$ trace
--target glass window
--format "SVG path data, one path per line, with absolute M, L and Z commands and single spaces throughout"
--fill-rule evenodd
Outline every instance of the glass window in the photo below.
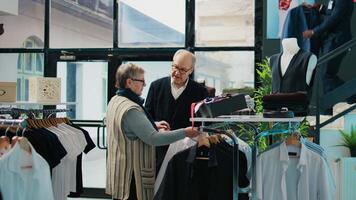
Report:
M 215 52 L 195 52 L 197 59 L 195 73 L 195 79 L 200 81 L 204 80 L 206 85 L 210 87 L 214 87 L 216 90 L 216 95 L 222 94 L 225 90 L 238 89 L 248 87 L 254 88 L 254 51 L 242 51 L 228 52 L 219 51 Z
M 50 48 L 107 48 L 113 46 L 113 0 L 80 0 L 76 1 L 58 0 L 52 0 L 51 20 L 50 29 Z
M 73 119 L 92 120 L 102 120 L 105 115 L 106 111 L 102 109 L 107 97 L 106 98 L 107 92 L 105 90 L 107 82 L 103 81 L 103 76 L 107 77 L 107 69 L 108 65 L 107 62 L 57 62 L 57 77 L 61 78 L 61 102 L 76 102 L 76 105 L 56 106 L 59 108 L 69 108 L 73 110 L 70 113 L 62 114 Z M 96 148 L 89 153 L 90 154 L 83 155 L 83 181 L 84 187 L 95 188 L 105 188 L 106 172 L 106 151 Z M 94 142 L 97 141 L 97 128 L 85 128 Z
M 29 81 L 26 77 L 24 87 L 24 92 L 25 96 L 24 94 L 24 99 L 22 100 L 27 101 L 29 100 Z
M 196 0 L 196 7 L 195 5 L 196 13 L 195 25 L 196 31 L 196 46 L 254 46 L 254 14 L 255 10 L 254 5 L 254 1 L 248 0 L 249 1 L 243 0 Z
M 145 78 L 146 86 L 143 90 L 142 94 L 142 98 L 146 98 L 148 93 L 149 88 L 151 83 L 156 80 L 163 77 L 168 76 L 170 75 L 171 69 L 171 62 L 164 62 L 166 61 L 158 62 L 149 62 L 129 61 L 141 67 L 145 70 Z
M 2 2 L 0 8 L 0 21 L 3 25 L 4 32 L 1 36 L 0 48 L 20 48 L 24 47 L 22 43 L 25 39 L 33 35 L 43 40 L 44 36 L 44 1 L 24 0 L 12 0 L 10 1 Z M 24 46 L 28 48 L 33 48 L 36 46 L 29 44 L 29 46 Z M 42 44 L 38 47 L 42 48 L 44 44 Z
M 36 58 L 36 72 L 44 73 L 43 72 L 43 63 L 44 61 L 42 55 L 44 54 L 35 54 Z
M 134 0 L 119 0 L 119 34 L 119 47 L 161 47 L 184 46 L 185 38 L 185 1 L 181 0 L 152 0 L 148 1 Z
M 25 65 L 25 70 L 29 72 L 32 72 L 32 66 L 33 62 L 32 57 L 33 59 L 33 55 L 32 53 L 30 54 L 23 54 L 20 56 L 24 56 L 25 60 L 24 67 Z
M 36 72 L 32 70 L 27 71 L 19 70 L 17 69 L 24 69 L 25 63 L 23 58 L 27 57 L 31 57 L 32 53 L 23 53 L 19 54 L 13 53 L 3 53 L 5 54 L 0 54 L 0 62 L 3 66 L 7 66 L 5 67 L 0 67 L 0 81 L 7 82 L 16 82 L 17 84 L 16 92 L 18 101 L 27 101 L 28 99 L 29 93 L 29 89 L 28 80 L 30 77 L 37 76 L 43 76 L 43 71 L 41 72 Z M 40 54 L 41 57 L 43 57 L 43 54 L 39 53 L 35 53 L 35 55 Z M 42 62 L 42 67 L 43 65 L 43 60 Z
M 17 101 L 20 101 L 21 100 L 21 96 L 22 84 L 21 78 L 17 78 L 16 94 L 16 96 Z

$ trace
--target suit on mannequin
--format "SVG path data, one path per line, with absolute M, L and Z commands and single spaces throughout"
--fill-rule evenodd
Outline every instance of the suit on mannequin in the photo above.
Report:
M 282 75 L 283 77 L 294 55 L 296 55 L 300 49 L 299 45 L 298 47 L 297 39 L 295 38 L 286 38 L 282 40 L 283 55 L 282 53 L 281 58 L 281 69 Z M 317 63 L 317 57 L 313 54 L 312 54 L 309 59 L 306 75 L 306 84 L 309 86 L 311 81 L 313 73 Z
M 312 81 L 313 73 L 317 63 L 317 58 L 314 54 L 305 51 L 301 49 L 298 45 L 296 38 L 286 38 L 282 40 L 282 53 L 271 56 L 270 60 L 270 64 L 272 68 L 272 93 L 280 92 L 285 93 L 301 91 L 308 91 L 310 87 Z

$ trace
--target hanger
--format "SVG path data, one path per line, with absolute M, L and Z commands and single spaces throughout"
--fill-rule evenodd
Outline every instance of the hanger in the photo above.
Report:
M 294 133 L 290 135 L 286 138 L 286 145 L 296 146 L 296 147 L 300 148 L 301 146 L 300 139 L 300 135 L 299 137 L 298 133 Z
M 0 149 L 5 149 L 5 150 L 9 148 L 10 147 L 11 147 L 10 141 L 6 134 L 6 133 L 5 131 L 5 135 L 0 137 Z M 3 121 L 1 125 L 2 126 L 4 125 L 5 121 Z
M 216 144 L 220 143 L 220 142 L 222 138 L 220 135 L 221 134 L 216 134 L 218 135 L 212 135 L 208 137 L 209 142 L 212 144 Z
M 301 147 L 300 137 L 299 133 L 295 132 L 293 134 L 289 135 L 286 139 L 286 145 L 289 146 L 293 146 L 298 148 L 299 150 Z M 288 151 L 288 156 L 291 157 L 295 157 L 299 158 L 299 153 L 294 151 Z
M 209 160 L 209 149 L 211 145 L 210 144 L 209 138 L 205 136 L 202 136 L 198 138 L 197 142 L 198 146 L 196 154 L 196 160 Z
M 202 137 L 199 137 L 197 141 L 198 145 L 198 147 L 200 147 L 204 146 L 208 148 L 210 148 L 210 139 L 209 141 L 208 137 L 204 136 L 200 136 Z
M 18 140 L 18 142 L 21 148 L 25 151 L 31 154 L 31 149 L 30 144 L 27 138 L 25 137 L 19 137 Z

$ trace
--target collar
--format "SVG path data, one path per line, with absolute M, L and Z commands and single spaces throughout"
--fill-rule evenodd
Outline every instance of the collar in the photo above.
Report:
M 187 79 L 184 85 L 185 86 L 180 87 L 182 88 L 177 88 L 175 84 L 173 83 L 173 79 L 174 78 L 170 77 L 171 85 L 172 88 L 177 90 L 181 89 L 185 89 L 189 81 L 189 76 Z
M 18 143 L 16 143 L 12 150 L 9 152 L 8 152 L 7 156 L 9 156 L 7 164 L 8 170 L 16 174 L 21 174 L 23 173 L 23 169 L 21 169 L 21 160 L 23 159 L 24 155 L 22 151 L 23 151 Z M 41 159 L 31 144 L 29 144 L 31 148 L 32 171 L 33 177 L 34 179 L 38 179 L 38 181 L 41 177 L 41 170 L 39 164 L 40 166 Z
M 280 146 L 279 147 L 279 157 L 280 161 L 288 165 L 289 163 L 289 159 L 287 146 L 285 142 L 286 141 L 282 142 Z M 298 167 L 302 166 L 306 166 L 307 164 L 307 148 L 303 142 L 301 142 L 301 147 L 300 154 L 299 158 Z
M 214 167 L 218 166 L 218 162 L 217 161 L 215 149 L 216 147 L 213 145 L 212 144 L 209 150 L 209 154 L 208 167 Z M 190 150 L 188 156 L 186 160 L 186 162 L 190 164 L 194 164 L 195 158 L 196 158 L 196 154 L 198 146 L 198 144 L 195 145 L 190 148 Z

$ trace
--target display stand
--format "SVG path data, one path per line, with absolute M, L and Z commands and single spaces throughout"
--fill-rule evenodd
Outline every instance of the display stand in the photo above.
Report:
M 252 149 L 252 153 L 253 159 L 252 157 L 251 171 L 252 183 L 250 191 L 253 200 L 257 199 L 256 196 L 256 174 L 255 170 L 257 153 L 258 138 L 261 136 L 261 132 L 257 128 L 254 123 L 266 122 L 275 123 L 288 123 L 290 129 L 294 125 L 299 125 L 304 119 L 304 117 L 284 118 L 265 118 L 261 115 L 224 115 L 214 118 L 191 118 L 190 121 L 198 122 L 202 122 L 202 127 L 205 127 L 205 122 L 214 123 L 219 123 L 217 122 L 224 123 L 228 122 L 231 123 L 235 123 L 250 127 L 254 131 L 255 135 L 254 146 Z M 239 177 L 238 170 L 238 146 L 234 144 L 234 148 L 233 153 L 237 152 L 236 156 L 233 156 L 233 176 L 234 174 L 233 181 L 233 200 L 238 200 L 239 187 L 238 184 L 238 175 Z

